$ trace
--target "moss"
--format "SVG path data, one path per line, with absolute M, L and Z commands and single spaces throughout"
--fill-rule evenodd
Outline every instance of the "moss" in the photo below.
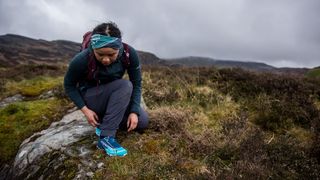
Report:
M 61 117 L 62 112 L 64 112 L 63 108 L 62 108 L 65 104 L 65 102 L 60 100 L 54 99 L 50 99 L 48 100 L 40 100 L 24 102 L 14 103 L 0 109 L 0 153 L 1 161 L 4 162 L 12 159 L 17 151 L 19 146 L 22 141 L 33 134 L 33 133 L 43 129 L 49 126 L 52 121 L 56 120 Z
M 61 170 L 66 170 L 67 168 L 68 172 L 67 170 L 66 173 L 62 176 L 66 179 L 74 179 L 76 175 L 77 171 L 78 173 L 78 167 L 77 169 L 79 162 L 79 160 L 73 159 L 69 159 L 65 161 L 64 160 L 64 164 Z
M 320 76 L 320 68 L 317 68 L 309 70 L 306 74 L 307 77 L 314 78 L 319 78 Z
M 151 131 L 147 131 L 145 134 L 141 135 L 134 133 L 124 139 L 121 139 L 124 137 L 119 137 L 122 145 L 128 149 L 128 155 L 124 157 L 106 157 L 105 160 L 106 168 L 98 171 L 94 174 L 96 179 L 102 178 L 123 179 L 129 178 L 140 179 L 169 178 L 173 178 L 188 174 L 192 175 L 201 173 L 205 165 L 199 161 L 181 157 L 181 152 L 179 152 L 179 148 L 185 149 L 186 147 L 179 143 L 174 139 L 168 135 L 155 133 Z
M 6 96 L 8 96 L 16 94 L 21 94 L 25 96 L 37 96 L 44 92 L 49 90 L 62 84 L 63 77 L 54 78 L 50 77 L 47 77 L 39 76 L 32 79 L 28 79 L 17 82 L 15 81 L 10 81 L 5 84 L 6 93 L 5 91 Z

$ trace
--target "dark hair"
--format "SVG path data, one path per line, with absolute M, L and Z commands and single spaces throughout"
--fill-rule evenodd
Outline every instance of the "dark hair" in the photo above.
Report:
M 105 35 L 113 37 L 121 38 L 121 32 L 118 27 L 115 23 L 110 21 L 111 22 L 105 23 L 103 23 L 98 25 L 93 29 L 92 34 L 98 34 Z

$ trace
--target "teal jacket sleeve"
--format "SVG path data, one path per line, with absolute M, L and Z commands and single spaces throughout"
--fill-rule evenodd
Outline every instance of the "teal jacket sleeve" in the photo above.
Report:
M 135 113 L 138 115 L 140 114 L 140 110 L 141 94 L 141 87 L 142 89 L 141 83 L 142 79 L 141 72 L 141 67 L 139 58 L 135 49 L 130 46 L 129 48 L 129 52 L 130 56 L 129 55 L 130 61 L 130 65 L 127 70 L 129 77 L 129 78 L 133 85 L 133 90 L 130 103 L 129 104 L 129 109 L 130 113 Z
M 85 106 L 85 103 L 77 87 L 79 82 L 82 79 L 84 79 L 86 73 L 87 67 L 87 62 L 86 57 L 87 53 L 88 52 L 84 51 L 75 56 L 70 63 L 67 71 L 64 78 L 64 87 L 65 91 L 69 98 L 73 101 L 76 106 L 80 109 Z

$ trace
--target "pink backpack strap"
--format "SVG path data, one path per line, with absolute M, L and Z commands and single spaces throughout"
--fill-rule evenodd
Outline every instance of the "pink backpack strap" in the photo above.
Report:
M 125 58 L 125 60 L 123 62 L 126 68 L 128 68 L 130 65 L 130 56 L 129 49 L 129 45 L 125 43 L 122 43 L 124 48 Z
M 83 36 L 83 41 L 82 42 L 80 51 L 82 51 L 87 48 L 89 47 L 87 46 L 89 46 L 92 33 L 93 32 L 90 31 L 86 32 Z

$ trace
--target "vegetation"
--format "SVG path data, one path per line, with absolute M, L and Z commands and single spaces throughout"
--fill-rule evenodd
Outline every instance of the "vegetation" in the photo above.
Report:
M 66 102 L 55 98 L 54 99 L 42 100 L 38 100 L 14 103 L 0 109 L 0 157 L 1 163 L 5 162 L 12 159 L 15 155 L 22 141 L 30 136 L 34 133 L 46 128 L 54 121 L 60 119 L 63 112 L 65 112 L 63 107 L 66 106 Z
M 311 69 L 311 70 L 307 72 L 306 76 L 312 78 L 320 78 L 320 67 L 316 67 L 318 68 Z
M 264 73 L 258 74 L 244 71 L 240 69 L 209 69 L 159 68 L 149 67 L 144 69 L 143 94 L 149 108 L 150 121 L 150 128 L 143 134 L 119 134 L 122 144 L 129 149 L 129 154 L 123 158 L 107 158 L 101 155 L 101 151 L 96 150 L 96 158 L 104 160 L 107 166 L 94 173 L 96 179 L 111 178 L 119 179 L 128 178 L 155 179 L 170 179 L 174 178 L 185 179 L 206 179 L 211 178 L 226 179 L 230 178 L 257 179 L 278 179 L 283 178 L 294 179 L 307 178 L 314 179 L 319 178 L 319 123 L 320 113 L 318 107 L 320 87 L 320 82 L 305 78 L 296 78 Z
M 93 159 L 104 162 L 104 166 L 94 173 L 95 179 L 189 179 L 315 179 L 319 179 L 320 162 L 320 81 L 315 78 L 303 77 L 294 77 L 265 73 L 255 73 L 237 69 L 191 68 L 143 67 L 143 97 L 147 104 L 150 121 L 149 129 L 142 134 L 119 132 L 118 137 L 122 145 L 128 149 L 129 153 L 124 157 L 108 157 L 98 149 L 94 151 Z M 16 103 L 0 109 L 1 135 L 1 147 L 9 146 L 14 147 L 11 157 L 3 147 L 0 153 L 3 158 L 12 157 L 21 141 L 33 133 L 45 127 L 59 116 L 53 112 L 62 114 L 65 101 L 61 85 L 61 79 L 57 78 L 57 84 L 51 79 L 40 79 L 35 74 L 31 80 L 13 82 L 22 86 L 24 82 L 42 82 L 50 80 L 57 92 L 54 99 Z M 74 156 L 66 161 L 63 169 L 70 179 L 74 178 L 78 161 Z M 2 141 L 10 135 L 11 140 Z M 20 139 L 15 142 L 11 139 Z M 69 167 L 70 171 L 66 172 Z
M 0 108 L 0 163 L 7 163 L 13 159 L 22 141 L 29 137 L 34 133 L 46 128 L 54 121 L 59 120 L 70 106 L 70 102 L 68 102 L 63 91 L 62 82 L 62 77 L 65 67 L 61 66 L 43 65 L 20 65 L 9 68 L 1 68 L 0 71 L 1 76 L 0 81 L 0 93 L 1 91 L 0 99 L 18 94 L 23 95 L 26 99 L 20 102 L 15 102 L 4 107 Z M 40 95 L 50 90 L 52 91 L 52 97 L 48 99 L 40 99 Z
M 8 81 L 5 85 L 6 92 L 8 92 L 9 93 L 5 95 L 8 96 L 16 94 L 20 94 L 24 96 L 31 97 L 38 96 L 44 92 L 52 89 L 60 85 L 63 79 L 63 77 L 54 78 L 50 77 L 39 76 L 34 78 L 17 82 L 13 81 Z

